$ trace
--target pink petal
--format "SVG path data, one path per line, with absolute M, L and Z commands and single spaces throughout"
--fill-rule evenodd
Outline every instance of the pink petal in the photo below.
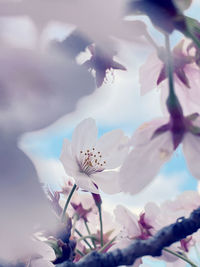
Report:
M 138 219 L 136 215 L 132 213 L 126 208 L 121 205 L 118 205 L 114 211 L 114 213 L 116 217 L 117 222 L 118 222 L 122 225 L 124 230 L 127 232 L 127 236 L 130 238 L 134 238 L 138 237 L 141 233 L 138 223 Z
M 118 193 L 121 191 L 119 185 L 119 173 L 116 171 L 102 171 L 104 172 L 95 173 L 92 177 L 92 179 L 102 191 L 108 194 L 113 194 Z
M 157 81 L 161 70 L 163 66 L 163 64 L 159 59 L 156 53 L 153 53 L 148 57 L 146 62 L 140 68 L 139 75 L 139 79 L 141 86 L 141 95 L 143 95 L 147 93 L 157 87 Z
M 74 175 L 79 169 L 79 167 L 74 156 L 72 156 L 71 144 L 69 140 L 68 139 L 64 139 L 62 150 L 60 158 L 60 160 L 62 163 L 67 174 L 70 176 L 74 177 Z
M 73 177 L 75 181 L 75 182 L 80 188 L 89 192 L 90 192 L 94 193 L 99 194 L 99 192 L 95 185 L 94 184 L 91 178 L 85 174 L 83 173 L 77 173 L 76 176 Z
M 105 133 L 103 136 L 102 135 L 99 139 L 96 146 L 98 151 L 99 148 L 99 150 L 103 155 L 104 156 L 109 156 L 113 154 L 113 150 L 114 151 L 118 148 L 121 141 L 124 137 L 124 134 L 122 130 L 118 129 Z
M 91 118 L 89 118 L 80 122 L 75 129 L 72 136 L 72 153 L 78 157 L 79 159 L 80 154 L 80 150 L 85 151 L 92 148 L 95 144 L 97 139 L 97 135 L 98 131 L 96 125 L 95 120 Z
M 125 160 L 124 164 L 122 166 L 120 173 L 120 178 L 119 183 L 123 192 L 128 192 L 132 194 L 135 194 L 139 192 L 150 183 L 157 174 L 164 163 L 169 160 L 173 152 L 173 148 L 172 137 L 170 132 L 166 132 L 156 137 L 149 141 L 146 145 L 142 146 L 135 147 L 130 153 Z
M 154 121 L 146 122 L 139 127 L 134 133 L 130 141 L 130 144 L 134 146 L 138 146 L 148 144 L 152 137 L 154 133 L 157 129 L 163 125 L 165 125 L 169 120 L 166 116 L 166 118 L 159 118 L 152 120 Z

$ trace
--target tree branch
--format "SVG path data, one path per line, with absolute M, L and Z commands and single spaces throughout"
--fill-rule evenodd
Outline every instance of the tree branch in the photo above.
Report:
M 93 252 L 84 257 L 77 263 L 67 262 L 57 265 L 57 267 L 87 267 L 91 266 L 96 267 L 115 267 L 121 265 L 130 265 L 134 263 L 136 259 L 147 255 L 155 257 L 156 256 L 161 256 L 163 248 L 167 247 L 174 243 L 183 239 L 197 231 L 200 227 L 200 207 L 191 213 L 190 217 L 186 219 L 184 217 L 177 219 L 177 222 L 168 226 L 163 228 L 159 231 L 152 237 L 147 240 L 138 240 L 134 241 L 131 245 L 124 249 L 118 249 L 111 252 L 106 253 L 102 254 L 97 252 Z

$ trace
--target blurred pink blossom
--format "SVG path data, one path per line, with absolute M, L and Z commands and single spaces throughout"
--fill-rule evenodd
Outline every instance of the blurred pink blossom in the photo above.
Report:
M 200 179 L 200 168 L 197 159 L 200 155 L 200 124 L 199 115 L 192 117 L 183 117 L 183 124 L 179 124 L 180 128 L 173 128 L 173 124 L 170 119 L 166 118 L 160 119 L 156 119 L 143 125 L 134 133 L 130 142 L 133 148 L 125 159 L 120 171 L 120 186 L 122 191 L 132 193 L 130 194 L 135 194 L 139 192 L 151 182 L 158 173 L 160 169 L 171 157 L 174 151 L 182 141 L 183 147 L 183 152 L 186 159 L 187 165 L 191 173 L 195 178 Z
M 182 106 L 185 115 L 187 115 L 196 112 L 200 112 L 200 104 L 199 100 L 200 98 L 199 94 L 200 70 L 195 64 L 192 57 L 185 52 L 183 48 L 183 40 L 180 44 L 175 47 L 173 51 L 174 61 L 174 73 L 175 91 L 178 98 Z M 161 89 L 161 105 L 163 110 L 166 115 L 167 113 L 166 104 L 166 100 L 168 96 L 168 84 L 165 71 L 164 57 L 161 55 L 162 61 L 155 52 L 148 57 L 146 62 L 141 66 L 140 71 L 141 96 L 156 88 Z

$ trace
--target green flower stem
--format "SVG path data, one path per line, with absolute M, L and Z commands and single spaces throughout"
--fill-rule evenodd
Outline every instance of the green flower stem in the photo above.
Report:
M 102 252 L 110 245 L 115 241 L 116 237 L 116 235 L 114 238 L 109 241 L 102 247 L 101 248 L 98 252 L 101 253 Z
M 89 235 L 91 235 L 91 233 L 88 225 L 86 220 L 84 220 L 84 223 Z M 96 244 L 94 239 L 92 239 L 92 241 L 94 248 L 96 248 Z
M 187 258 L 186 258 L 180 254 L 171 250 L 167 248 L 164 248 L 163 250 L 179 258 L 188 263 L 193 267 L 199 267 L 192 262 L 192 261 Z
M 85 239 L 84 238 L 84 237 L 76 228 L 75 231 L 82 239 L 83 237 L 83 241 L 87 244 L 90 249 L 90 250 L 94 250 L 93 249 L 89 242 Z
M 166 55 L 166 59 L 167 71 L 169 86 L 169 98 L 171 98 L 175 97 L 174 83 L 173 78 L 173 60 L 171 54 L 170 44 L 169 35 L 167 34 L 165 34 L 165 39 Z
M 78 221 L 79 217 L 77 213 L 75 213 L 73 217 L 74 221 L 73 220 L 73 225 L 71 231 L 71 236 L 75 235 L 74 234 L 75 229 L 77 221 Z
M 76 253 L 80 254 L 81 256 L 85 256 L 84 252 L 83 254 L 79 249 L 76 249 Z
M 191 32 L 189 32 L 189 36 L 197 46 L 200 50 L 200 42 L 196 36 Z
M 169 88 L 169 95 L 166 102 L 169 113 L 173 118 L 174 114 L 178 114 L 180 116 L 184 115 L 183 114 L 182 108 L 178 99 L 175 93 L 174 83 L 173 70 L 173 60 L 171 51 L 170 46 L 169 34 L 165 34 L 165 39 L 166 57 L 165 59 L 166 63 L 166 67 L 168 80 Z
M 97 205 L 99 213 L 100 228 L 100 234 L 101 246 L 102 248 L 104 244 L 103 243 L 103 228 L 102 213 L 101 204 Z
M 68 197 L 65 205 L 63 211 L 61 219 L 61 220 L 63 223 L 66 217 L 66 211 L 71 199 L 73 194 L 75 191 L 77 187 L 77 186 L 75 183 Z

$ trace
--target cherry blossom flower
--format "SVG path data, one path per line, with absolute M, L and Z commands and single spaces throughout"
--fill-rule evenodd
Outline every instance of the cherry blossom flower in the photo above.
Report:
M 184 41 L 182 41 L 173 49 L 174 65 L 174 78 L 175 88 L 176 94 L 183 108 L 184 114 L 187 115 L 196 112 L 200 112 L 199 92 L 198 88 L 200 79 L 200 69 L 195 65 L 193 56 L 187 54 L 183 47 Z M 161 88 L 161 100 L 162 108 L 165 114 L 167 113 L 165 104 L 168 94 L 168 84 L 166 78 L 164 59 L 164 55 L 162 55 L 160 59 L 155 52 L 149 56 L 149 57 L 144 65 L 140 69 L 140 74 L 141 94 L 143 95 L 156 88 Z
M 200 120 L 198 115 L 194 114 L 185 118 L 180 116 L 176 122 L 172 117 L 170 119 L 166 118 L 154 120 L 141 126 L 134 134 L 130 142 L 134 147 L 125 160 L 121 168 L 120 175 L 121 176 L 120 183 L 122 191 L 132 193 L 130 194 L 135 194 L 142 190 L 146 186 L 148 185 L 157 174 L 164 163 L 170 160 L 173 153 L 182 141 L 183 147 L 183 152 L 185 156 L 188 167 L 191 173 L 195 178 L 200 179 L 200 170 L 198 162 L 196 159 L 200 157 Z M 146 165 L 142 165 L 144 161 Z
M 157 206 L 157 213 L 153 213 L 156 205 L 154 203 L 150 203 L 146 205 L 149 205 L 147 209 L 138 216 L 133 213 L 126 208 L 120 205 L 117 206 L 114 212 L 116 217 L 116 221 L 121 225 L 121 231 L 117 238 L 116 243 L 112 248 L 112 250 L 118 248 L 122 248 L 126 247 L 132 243 L 134 239 L 140 239 L 145 240 L 151 237 L 152 233 L 156 232 L 154 229 L 154 224 L 150 225 L 148 221 L 155 222 L 156 222 L 156 219 L 159 214 L 160 210 Z M 162 257 L 158 258 L 171 262 L 172 261 L 178 261 L 177 257 L 171 256 L 164 252 Z M 135 267 L 140 266 L 142 263 L 142 259 L 138 259 L 132 266 Z
M 113 69 L 120 70 L 124 70 L 125 72 L 126 68 L 124 66 L 117 62 L 113 60 L 113 58 L 115 54 L 113 51 L 108 51 L 110 52 L 109 54 L 104 51 L 101 49 L 92 45 L 88 47 L 92 55 L 90 59 L 83 63 L 83 65 L 87 67 L 88 69 L 95 70 L 95 74 L 97 87 L 100 87 L 104 81 L 107 73 L 110 70 L 115 70 Z
M 87 191 L 98 194 L 99 193 L 98 188 L 99 188 L 106 193 L 111 194 L 119 192 L 120 190 L 118 183 L 118 170 L 111 170 L 120 166 L 127 152 L 127 147 L 123 145 L 128 141 L 122 130 L 114 130 L 105 134 L 97 141 L 97 128 L 95 122 L 91 117 L 82 121 L 75 129 L 73 134 L 71 144 L 68 139 L 65 139 L 60 159 L 68 175 L 74 178 L 76 184 L 81 188 Z
M 148 221 L 150 217 L 150 222 L 154 226 L 152 230 L 152 234 L 155 234 L 159 230 L 165 226 L 170 224 L 177 220 L 181 220 L 181 218 L 185 217 L 189 217 L 190 213 L 196 208 L 199 207 L 200 196 L 197 192 L 193 191 L 185 191 L 178 196 L 175 200 L 170 200 L 166 201 L 158 207 L 155 203 L 148 203 L 145 207 L 145 215 L 147 215 Z M 198 232 L 193 234 L 193 235 L 181 240 L 181 241 L 172 245 L 172 248 L 176 251 L 187 253 L 189 252 L 191 247 L 200 242 L 199 234 L 199 230 Z M 154 215 L 156 210 L 156 216 Z
M 53 249 L 45 243 L 41 241 L 35 241 L 35 249 L 32 250 L 33 255 L 30 260 L 29 266 L 32 267 L 52 267 L 55 265 L 51 262 L 54 261 L 56 257 Z

